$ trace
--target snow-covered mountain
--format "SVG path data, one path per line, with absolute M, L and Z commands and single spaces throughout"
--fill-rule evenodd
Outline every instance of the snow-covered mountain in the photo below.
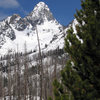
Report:
M 25 47 L 24 46 L 25 42 L 26 43 L 27 49 L 27 51 L 31 51 L 31 50 L 39 52 L 38 51 L 38 46 L 37 37 L 37 33 L 35 32 L 38 32 L 40 42 L 41 50 L 45 52 L 49 51 L 50 50 L 54 50 L 58 48 L 62 49 L 64 46 L 64 38 L 66 34 L 65 30 L 66 31 L 69 27 L 67 27 L 64 31 L 64 27 L 59 23 L 58 22 L 53 16 L 53 15 L 47 5 L 43 2 L 39 2 L 34 8 L 32 12 L 27 16 L 23 18 L 22 19 L 19 15 L 15 14 L 11 16 L 10 16 L 4 20 L 0 22 L 0 55 L 3 55 L 8 53 L 8 51 L 13 52 L 11 53 L 20 52 L 24 52 Z M 76 24 L 75 19 L 72 24 L 74 28 L 74 26 L 75 22 Z
M 11 16 L 10 16 L 4 20 L 0 22 L 0 55 L 7 54 L 8 50 L 12 52 L 17 52 L 17 47 L 19 52 L 23 52 L 25 48 L 24 49 L 24 45 L 26 42 L 28 52 L 29 51 L 32 50 L 38 51 L 38 46 L 36 30 L 37 29 L 39 36 L 41 49 L 46 51 L 50 50 L 58 48 L 56 47 L 63 48 L 64 40 L 62 37 L 64 37 L 63 26 L 57 22 L 57 21 L 53 16 L 50 10 L 47 5 L 43 2 L 39 2 L 34 8 L 32 12 L 27 16 L 25 18 L 21 18 L 19 15 L 15 14 Z
M 40 83 L 39 85 L 40 79 L 40 56 L 38 55 L 39 49 L 38 51 L 38 47 L 37 32 L 39 37 L 41 50 L 42 51 L 41 55 L 43 71 L 43 76 L 44 74 L 43 80 L 44 88 L 48 88 L 48 97 L 52 96 L 51 95 L 51 92 L 53 89 L 51 91 L 53 79 L 57 74 L 57 78 L 61 77 L 60 76 L 59 72 L 64 68 L 66 64 L 66 60 L 70 59 L 69 58 L 67 54 L 63 51 L 64 45 L 64 39 L 67 34 L 67 31 L 71 25 L 76 33 L 74 25 L 78 23 L 75 19 L 66 27 L 62 26 L 53 16 L 53 15 L 47 5 L 43 2 L 39 2 L 34 8 L 32 12 L 30 14 L 23 18 L 16 14 L 13 15 L 0 22 L 0 80 L 7 77 L 7 81 L 12 80 L 13 80 L 11 88 L 11 92 L 15 92 L 15 96 L 11 96 L 14 98 L 12 99 L 17 99 L 19 100 L 17 96 L 16 91 L 22 90 L 22 92 L 20 91 L 21 100 L 24 100 L 23 91 L 25 92 L 26 88 L 24 91 L 23 86 L 26 84 L 28 84 L 33 87 L 27 87 L 29 88 L 29 95 L 25 97 L 30 97 L 30 94 L 33 98 L 38 97 L 37 99 L 39 99 L 40 93 Z M 4 88 L 5 95 L 8 100 L 9 98 L 9 87 L 8 85 L 2 88 Z M 26 75 L 28 78 L 28 83 L 27 83 L 23 83 L 26 82 Z M 33 88 L 32 89 L 31 94 L 30 93 L 31 88 Z M 0 100 L 3 99 L 0 96 Z M 17 86 L 20 88 L 15 88 Z M 18 52 L 20 53 L 15 53 Z M 8 77 L 11 76 L 10 78 Z M 20 81 L 20 86 L 19 84 Z
M 43 76 L 42 74 L 43 80 L 43 89 L 48 89 L 46 90 L 42 90 L 44 91 L 43 95 L 48 95 L 48 97 L 52 97 L 51 91 L 52 92 L 53 92 L 52 85 L 53 80 L 56 78 L 60 79 L 60 71 L 65 67 L 66 63 L 66 62 L 69 58 L 67 54 L 63 51 L 64 45 L 64 39 L 67 34 L 67 30 L 72 26 L 74 30 L 75 34 L 76 32 L 75 26 L 78 22 L 74 19 L 67 27 L 62 26 L 53 16 L 53 15 L 47 5 L 43 2 L 39 2 L 34 8 L 33 10 L 30 14 L 23 18 L 16 14 L 13 15 L 0 22 L 0 80 L 2 84 L 0 85 L 2 89 L 0 96 L 0 100 L 6 97 L 7 100 L 11 98 L 19 100 L 23 100 L 26 98 L 29 100 L 31 96 L 32 97 L 31 99 L 33 100 L 37 98 L 37 100 L 39 100 L 40 94 L 40 84 L 41 77 L 40 73 L 41 73 L 43 69 Z M 39 37 L 41 50 L 42 51 L 41 56 L 37 54 L 39 53 L 38 47 L 37 32 Z M 40 57 L 42 61 L 40 65 Z M 4 96 L 3 98 L 2 97 L 2 92 Z M 27 93 L 26 93 L 26 89 L 28 89 Z M 12 87 L 10 89 L 9 85 L 10 86 Z M 9 95 L 9 91 L 11 92 Z M 25 93 L 23 96 L 24 91 Z M 4 82 L 1 81 L 4 80 Z

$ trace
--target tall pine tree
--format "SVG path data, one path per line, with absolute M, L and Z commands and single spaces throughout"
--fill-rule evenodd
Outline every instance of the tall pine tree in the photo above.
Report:
M 68 30 L 68 34 L 66 38 L 65 39 L 65 51 L 69 54 L 70 58 L 70 59 L 67 63 L 66 67 L 65 68 L 61 73 L 62 77 L 62 79 L 61 83 L 60 83 L 56 81 L 54 83 L 54 88 L 55 100 L 100 100 L 100 0 L 82 0 L 81 3 L 82 9 L 76 13 L 75 17 L 78 23 L 75 27 L 76 27 L 76 33 L 75 33 L 73 28 L 72 27 Z

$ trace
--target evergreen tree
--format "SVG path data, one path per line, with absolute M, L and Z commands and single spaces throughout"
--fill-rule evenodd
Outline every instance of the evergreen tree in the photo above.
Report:
M 78 10 L 77 13 L 75 16 L 76 19 L 78 23 L 75 27 L 76 27 L 76 33 L 73 28 L 72 26 L 68 31 L 68 34 L 66 38 L 65 39 L 65 49 L 68 54 L 69 54 L 70 58 L 70 59 L 67 63 L 66 67 L 65 68 L 61 73 L 62 77 L 62 81 L 60 83 L 56 81 L 54 83 L 54 88 L 55 100 L 69 100 L 68 97 L 71 93 L 72 96 L 70 96 L 75 98 L 70 98 L 70 100 L 100 100 L 100 0 L 82 0 L 81 3 L 82 8 L 79 12 Z M 68 96 L 67 97 L 67 91 L 70 91 Z

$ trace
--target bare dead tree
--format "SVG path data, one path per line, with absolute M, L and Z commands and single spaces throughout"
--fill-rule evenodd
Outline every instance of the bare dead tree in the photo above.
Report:
M 10 55 L 8 55 L 8 59 L 7 63 L 8 69 L 8 92 L 9 100 L 11 100 L 11 67 L 10 62 L 11 64 L 10 58 L 11 60 Z
M 29 64 L 28 66 L 29 62 L 28 61 L 27 50 L 27 46 L 25 41 L 24 47 L 25 51 L 24 56 L 24 65 L 25 69 L 24 74 L 24 78 L 25 84 L 24 82 L 25 88 L 25 95 L 24 100 L 27 100 L 29 93 L 30 89 L 31 89 L 29 85 L 30 85 L 29 82 L 29 75 L 28 68 Z
M 44 100 L 47 100 L 49 96 L 49 74 L 48 69 L 49 65 L 48 62 L 48 58 L 47 56 L 47 61 L 45 63 L 45 74 L 44 87 Z
M 18 100 L 21 100 L 21 78 L 20 80 L 21 76 L 21 71 L 20 66 L 21 68 L 20 64 L 20 60 L 19 55 L 18 53 L 16 57 L 15 60 L 16 58 L 16 62 L 17 74 L 17 91 L 16 89 L 17 93 Z
M 57 77 L 57 58 L 55 56 L 54 68 L 54 81 Z
M 29 85 L 28 83 L 29 91 L 29 100 L 32 100 L 32 84 L 33 84 L 31 76 L 29 78 Z
M 44 99 L 43 98 L 43 66 L 42 59 L 41 50 L 39 38 L 37 27 L 36 26 L 36 31 L 38 44 L 39 52 L 39 57 L 40 63 L 39 61 L 40 67 L 40 100 Z
M 14 74 L 13 78 L 14 76 L 14 81 L 13 86 L 14 84 L 13 89 L 13 96 L 14 98 L 12 99 L 16 100 L 17 94 L 17 67 L 16 69 L 17 66 L 15 64 L 14 69 Z
M 3 89 L 2 94 L 3 92 L 3 100 L 6 100 L 6 92 L 5 87 L 7 83 L 5 81 L 7 78 L 6 79 L 4 75 L 2 83 Z M 4 66 L 3 64 L 2 68 Z M 3 71 L 2 74 L 3 76 Z
M 0 66 L 1 67 L 0 80 L 0 87 L 1 91 L 0 92 L 0 96 L 1 100 L 3 99 L 3 87 L 2 80 L 3 82 L 2 71 L 2 67 Z
M 27 61 L 26 56 L 27 54 L 26 43 L 25 41 L 24 47 L 25 51 L 24 56 L 24 63 L 23 61 L 24 65 L 25 70 L 24 68 L 25 71 L 24 72 L 24 100 L 27 100 L 28 93 L 26 92 L 28 92 L 27 81 Z

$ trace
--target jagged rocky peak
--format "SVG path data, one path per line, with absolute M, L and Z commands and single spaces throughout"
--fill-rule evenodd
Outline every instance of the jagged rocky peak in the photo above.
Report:
M 34 11 L 38 11 L 36 10 L 41 11 L 46 10 L 50 11 L 50 10 L 47 5 L 43 2 L 39 2 L 35 7 L 33 10 Z
M 10 16 L 8 17 L 1 22 L 0 23 L 0 46 L 2 44 L 3 45 L 6 41 L 6 37 L 11 38 L 9 39 L 14 40 L 16 38 L 14 30 L 12 29 L 10 25 L 10 21 L 12 16 Z
M 10 24 L 16 29 L 19 31 L 23 31 L 29 24 L 27 21 L 20 17 L 20 15 L 16 14 L 15 14 L 11 16 L 9 24 Z
M 21 19 L 21 17 L 17 14 L 13 14 L 11 18 L 10 19 L 10 23 L 14 23 L 12 22 L 17 21 Z
M 15 21 L 20 19 L 21 17 L 17 14 L 12 14 L 14 15 L 10 16 L 3 20 L 5 23 L 9 24 L 14 22 Z
M 47 5 L 43 2 L 40 2 L 34 7 L 33 11 L 25 18 L 34 26 L 37 24 L 41 24 L 42 23 L 46 20 L 51 21 L 51 20 L 55 20 L 50 10 Z

